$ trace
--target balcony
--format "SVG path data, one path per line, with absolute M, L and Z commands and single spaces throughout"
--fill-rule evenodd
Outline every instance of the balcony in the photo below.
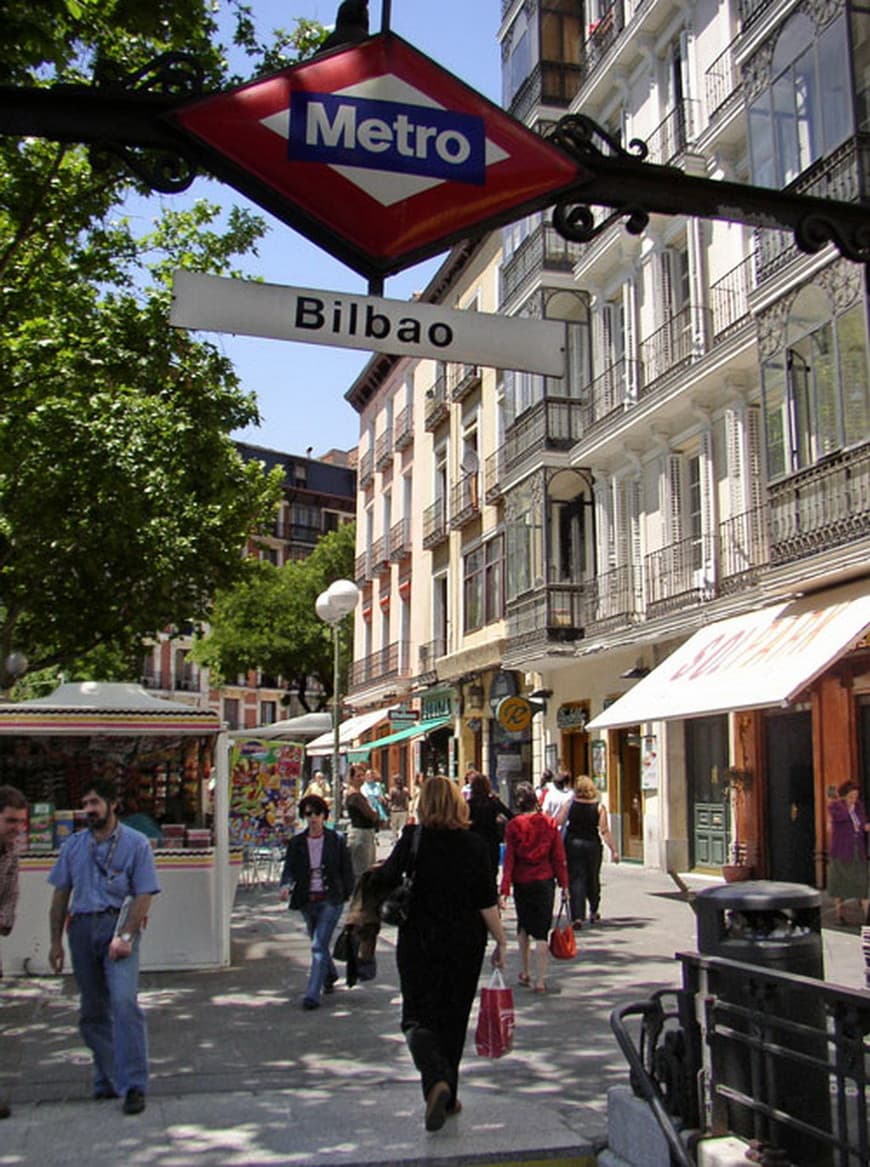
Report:
M 480 387 L 481 379 L 480 369 L 477 365 L 453 363 L 448 366 L 447 372 L 448 390 L 452 402 L 463 402 L 475 389 Z
M 545 273 L 560 272 L 569 274 L 583 253 L 583 245 L 570 242 L 561 237 L 552 225 L 543 223 L 538 225 L 532 233 L 524 239 L 513 254 L 501 266 L 501 306 L 508 302 L 529 278 Z
M 774 0 L 739 0 L 738 9 L 741 31 L 745 33 L 755 22 L 772 4 Z
M 749 322 L 749 293 L 756 288 L 756 255 L 752 253 L 710 286 L 709 301 L 710 305 L 712 338 L 715 344 L 723 340 L 740 326 Z
M 367 551 L 356 557 L 354 568 L 354 581 L 359 587 L 372 579 L 372 572 L 371 553 Z
M 424 426 L 427 431 L 432 432 L 449 416 L 449 408 L 446 376 L 442 374 L 426 392 L 425 398 L 424 421 Z
M 394 642 L 360 660 L 354 661 L 350 671 L 350 691 L 387 679 L 408 676 L 408 663 L 409 655 L 407 642 Z
M 486 503 L 494 505 L 502 496 L 502 483 L 504 476 L 504 448 L 503 446 L 487 457 L 484 464 L 484 498 Z
M 641 579 L 633 564 L 627 564 L 598 575 L 586 585 L 584 622 L 587 635 L 601 634 L 636 623 L 640 618 L 642 611 Z
M 376 438 L 375 459 L 375 466 L 377 470 L 382 470 L 391 464 L 393 455 L 393 435 L 391 430 L 386 430 Z
M 479 477 L 476 473 L 466 475 L 454 484 L 451 489 L 450 519 L 449 523 L 451 530 L 458 530 L 480 515 Z
M 684 367 L 704 353 L 704 339 L 709 333 L 710 310 L 687 305 L 668 320 L 652 334 L 640 342 L 639 349 L 643 371 L 642 385 L 640 389 L 640 396 L 646 395 L 664 377 Z
M 537 653 L 573 651 L 573 644 L 583 636 L 583 620 L 585 583 L 561 583 L 545 585 L 508 602 L 506 614 L 508 646 L 505 656 L 519 660 Z
M 540 61 L 518 89 L 508 107 L 510 115 L 527 124 L 535 110 L 542 105 L 566 110 L 580 88 L 584 75 L 582 66 L 577 63 Z
M 425 509 L 423 516 L 423 536 L 422 543 L 424 549 L 432 549 L 445 541 L 448 536 L 446 509 L 446 500 L 443 497 Z
M 739 77 L 735 62 L 734 51 L 734 42 L 728 45 L 707 70 L 705 76 L 705 90 L 707 117 L 710 123 L 718 118 L 732 97 L 736 97 L 739 90 Z
M 710 535 L 688 537 L 646 555 L 644 565 L 648 619 L 712 599 L 716 593 L 715 570 L 715 542 Z
M 392 562 L 400 562 L 409 557 L 411 553 L 411 528 L 410 519 L 406 517 L 391 526 L 389 538 L 389 555 Z
M 418 674 L 415 680 L 420 684 L 431 684 L 437 680 L 436 660 L 446 654 L 446 641 L 444 637 L 440 637 L 420 646 L 418 650 Z
M 511 426 L 504 445 L 504 470 L 511 471 L 528 459 L 544 450 L 570 450 L 582 436 L 585 407 L 584 402 L 574 399 L 546 398 L 523 413 Z
M 770 557 L 772 565 L 787 563 L 870 536 L 870 444 L 857 449 L 834 454 L 820 463 L 768 488 L 768 500 L 770 520 Z
M 665 165 L 672 163 L 687 148 L 697 119 L 695 108 L 698 103 L 690 100 L 684 100 L 672 109 L 646 139 L 649 162 Z
M 605 11 L 597 22 L 589 25 L 588 36 L 583 46 L 582 57 L 587 75 L 592 73 L 607 53 L 625 26 L 625 12 L 622 0 L 618 0 Z
M 413 412 L 411 406 L 407 406 L 397 414 L 394 423 L 393 445 L 396 451 L 401 452 L 413 443 Z
M 374 574 L 380 574 L 388 570 L 390 566 L 389 541 L 388 536 L 384 535 L 374 541 L 371 548 L 371 566 Z
M 359 487 L 364 489 L 372 484 L 374 476 L 374 451 L 369 450 L 360 457 L 358 471 L 358 481 Z
M 757 586 L 763 570 L 770 562 L 770 546 L 767 504 L 763 504 L 724 520 L 719 527 L 719 590 L 721 594 L 733 594 Z
M 587 392 L 587 400 L 585 406 L 584 429 L 588 429 L 614 415 L 622 413 L 636 401 L 638 388 L 641 378 L 642 368 L 638 361 L 622 359 L 609 367 L 592 381 Z

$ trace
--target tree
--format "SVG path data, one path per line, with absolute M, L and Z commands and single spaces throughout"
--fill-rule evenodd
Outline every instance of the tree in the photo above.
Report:
M 309 711 L 313 702 L 307 693 L 311 679 L 318 683 L 317 709 L 324 708 L 333 695 L 333 652 L 331 628 L 317 617 L 314 605 L 318 595 L 335 580 L 353 576 L 355 525 L 349 522 L 321 538 L 308 558 L 287 563 L 282 567 L 252 559 L 246 563 L 244 580 L 216 596 L 209 633 L 193 645 L 192 656 L 200 664 L 209 668 L 217 682 L 246 671 L 257 670 L 280 677 L 297 689 L 302 707 Z M 340 660 L 343 666 L 342 691 L 346 688 L 347 662 L 352 658 L 352 621 L 346 620 L 340 628 Z
M 139 237 L 117 207 L 139 182 L 114 165 L 95 172 L 84 147 L 34 140 L 0 139 L 0 667 L 13 649 L 27 654 L 31 668 L 100 669 L 137 676 L 141 638 L 168 625 L 207 618 L 213 596 L 241 576 L 244 541 L 271 519 L 279 494 L 280 472 L 269 478 L 258 463 L 244 464 L 228 435 L 258 419 L 255 400 L 241 390 L 233 368 L 214 346 L 169 328 L 170 273 L 174 267 L 231 275 L 235 258 L 255 251 L 266 229 L 261 218 L 236 208 L 225 215 L 204 201 L 185 211 L 165 211 L 149 234 Z M 42 0 L 6 0 L 0 58 L 0 83 L 28 85 L 88 82 L 95 71 L 133 70 L 168 49 L 194 52 L 212 89 L 226 82 L 226 62 L 208 0 Z M 262 66 L 277 67 L 294 34 L 279 34 L 271 48 L 257 44 L 248 4 L 230 3 L 236 14 L 235 41 Z M 307 49 L 316 42 L 316 29 L 299 30 L 299 45 Z

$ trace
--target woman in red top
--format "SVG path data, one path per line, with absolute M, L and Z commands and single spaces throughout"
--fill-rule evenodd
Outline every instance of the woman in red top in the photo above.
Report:
M 541 813 L 533 787 L 527 783 L 521 783 L 514 790 L 514 804 L 518 813 L 507 825 L 505 831 L 506 848 L 501 887 L 501 904 L 503 908 L 512 884 L 517 918 L 519 948 L 523 967 L 519 977 L 519 983 L 531 987 L 532 979 L 530 973 L 531 940 L 535 940 L 535 993 L 545 993 L 548 958 L 547 938 L 551 927 L 555 894 L 555 881 L 567 893 L 568 877 L 565 853 L 560 833 L 551 820 Z

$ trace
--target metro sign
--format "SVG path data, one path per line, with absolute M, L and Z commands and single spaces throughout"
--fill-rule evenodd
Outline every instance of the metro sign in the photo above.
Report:
M 356 270 L 368 275 L 392 273 L 442 251 L 452 243 L 552 203 L 554 195 L 588 176 L 571 159 L 391 32 L 318 57 L 234 90 L 186 105 L 169 116 L 176 127 L 196 140 L 212 171 Z

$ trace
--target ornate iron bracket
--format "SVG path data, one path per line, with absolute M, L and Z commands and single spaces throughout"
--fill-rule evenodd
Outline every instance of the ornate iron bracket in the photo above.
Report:
M 581 113 L 563 117 L 549 134 L 549 139 L 592 175 L 561 196 L 554 209 L 553 225 L 570 242 L 589 242 L 622 217 L 629 233 L 640 234 L 647 226 L 651 214 L 684 215 L 738 222 L 793 232 L 796 247 L 811 255 L 832 242 L 844 258 L 870 265 L 870 207 L 748 185 L 696 177 L 677 168 L 647 162 L 648 148 L 640 139 L 632 139 L 627 150 L 593 119 Z M 613 212 L 596 223 L 591 206 L 613 207 Z

